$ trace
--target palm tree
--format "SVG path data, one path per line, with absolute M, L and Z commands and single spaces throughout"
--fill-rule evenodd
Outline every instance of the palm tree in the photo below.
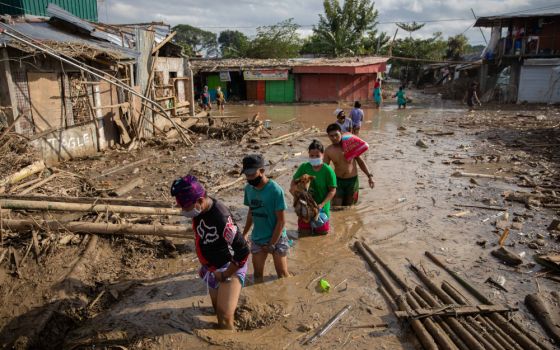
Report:
M 396 23 L 397 26 L 405 31 L 409 32 L 409 36 L 411 39 L 411 36 L 412 32 L 416 31 L 424 27 L 425 26 L 425 22 L 421 24 L 414 21 L 415 22 L 408 23 L 402 22 Z

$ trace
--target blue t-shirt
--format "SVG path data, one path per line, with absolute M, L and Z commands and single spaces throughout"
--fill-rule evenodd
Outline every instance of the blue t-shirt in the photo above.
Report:
M 341 130 L 342 133 L 349 132 L 353 131 L 352 130 L 353 123 L 352 122 L 349 118 L 345 118 L 344 122 L 341 124 L 337 119 L 336 124 L 338 124 L 340 126 Z
M 251 235 L 251 240 L 260 245 L 264 245 L 268 244 L 273 234 L 277 222 L 276 211 L 286 210 L 287 206 L 285 201 L 283 189 L 274 181 L 269 179 L 267 183 L 262 189 L 258 189 L 250 185 L 246 185 L 244 192 L 244 204 L 251 209 L 253 222 L 254 226 Z M 286 236 L 286 231 L 284 227 L 282 236 Z
M 360 108 L 353 108 L 351 111 L 350 116 L 354 127 L 361 127 L 361 124 L 364 118 L 364 113 L 362 109 Z

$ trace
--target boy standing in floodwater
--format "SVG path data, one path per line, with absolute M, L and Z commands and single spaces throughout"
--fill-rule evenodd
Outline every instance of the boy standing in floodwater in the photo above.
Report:
M 207 196 L 204 188 L 194 176 L 188 175 L 174 181 L 171 187 L 171 195 L 175 197 L 177 204 L 182 210 L 182 215 L 192 219 L 192 226 L 194 231 L 196 251 L 201 267 L 198 273 L 207 286 L 218 321 L 218 327 L 224 329 L 234 329 L 234 314 L 238 301 L 241 289 L 244 284 L 247 267 L 246 262 L 249 255 L 249 248 L 247 242 L 241 234 L 228 209 L 222 202 Z
M 272 255 L 278 278 L 289 277 L 287 257 L 289 249 L 289 244 L 285 228 L 285 214 L 286 206 L 283 189 L 277 183 L 266 176 L 264 166 L 264 159 L 261 155 L 255 154 L 244 157 L 242 172 L 246 177 L 248 183 L 244 191 L 244 205 L 249 206 L 243 236 L 247 239 L 250 229 L 254 225 L 251 235 L 251 249 L 255 283 L 263 282 L 264 268 L 268 254 Z

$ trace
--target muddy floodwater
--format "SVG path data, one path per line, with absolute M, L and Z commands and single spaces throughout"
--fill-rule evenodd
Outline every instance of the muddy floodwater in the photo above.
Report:
M 412 288 L 420 283 L 408 267 L 409 261 L 419 264 L 435 281 L 453 281 L 445 272 L 423 257 L 426 251 L 433 253 L 497 303 L 518 306 L 521 323 L 529 329 L 543 333 L 521 304 L 525 295 L 538 289 L 556 291 L 558 283 L 547 279 L 534 279 L 538 269 L 533 263 L 516 270 L 502 264 L 489 255 L 500 237 L 494 225 L 497 212 L 475 209 L 466 210 L 458 206 L 488 203 L 506 208 L 510 216 L 531 217 L 521 230 L 511 231 L 511 248 L 525 257 L 534 253 L 524 244 L 538 233 L 545 235 L 547 226 L 555 213 L 548 209 L 530 210 L 519 204 L 505 203 L 503 191 L 522 190 L 517 184 L 482 178 L 475 181 L 450 175 L 457 171 L 508 176 L 516 173 L 506 150 L 495 151 L 490 137 L 481 138 L 481 131 L 500 133 L 499 126 L 483 125 L 464 128 L 463 124 L 477 119 L 477 113 L 467 113 L 463 106 L 430 97 L 399 111 L 392 100 L 380 109 L 364 106 L 365 118 L 360 136 L 371 145 L 365 159 L 374 176 L 375 188 L 370 190 L 364 173 L 360 172 L 360 201 L 350 209 L 333 210 L 331 232 L 328 236 L 298 237 L 291 196 L 288 192 L 290 180 L 298 165 L 307 160 L 307 146 L 315 137 L 327 145 L 325 127 L 334 120 L 335 104 L 295 105 L 226 105 L 226 115 L 245 118 L 259 113 L 261 120 L 270 120 L 274 136 L 316 126 L 320 131 L 278 145 L 241 147 L 231 142 L 200 140 L 195 151 L 176 148 L 172 156 L 157 158 L 164 170 L 160 176 L 162 186 L 194 164 L 201 173 L 216 168 L 222 176 L 239 164 L 244 153 L 263 153 L 276 180 L 285 190 L 288 205 L 287 230 L 294 243 L 287 261 L 292 277 L 281 280 L 276 279 L 271 257 L 267 262 L 264 283 L 253 285 L 251 264 L 246 285 L 242 292 L 236 322 L 238 332 L 214 330 L 215 319 L 205 285 L 198 279 L 196 255 L 192 252 L 173 259 L 159 260 L 136 275 L 130 268 L 126 280 L 113 278 L 113 285 L 123 290 L 112 304 L 93 318 L 69 331 L 64 342 L 68 348 L 91 348 L 95 344 L 126 344 L 126 348 L 175 349 L 228 348 L 233 349 L 414 349 L 420 347 L 407 324 L 401 323 L 393 316 L 390 304 L 380 291 L 378 281 L 362 258 L 353 251 L 356 239 L 370 245 Z M 231 209 L 242 230 L 247 211 L 243 204 L 243 182 L 212 195 L 224 201 Z M 348 305 L 352 308 L 332 330 L 311 345 L 301 344 L 334 315 Z M 484 282 L 489 277 L 505 280 L 506 293 Z M 330 292 L 322 292 L 317 285 L 321 277 L 330 283 Z M 500 153 L 501 157 L 493 162 L 484 160 L 483 155 Z M 558 243 L 551 240 L 545 243 L 552 249 L 558 249 Z M 427 148 L 417 147 L 419 138 L 427 144 Z M 236 179 L 237 174 L 219 181 L 226 182 Z M 550 118 L 560 118 L 554 109 Z M 449 133 L 441 136 L 428 136 L 443 132 Z M 346 115 L 352 107 L 345 104 Z

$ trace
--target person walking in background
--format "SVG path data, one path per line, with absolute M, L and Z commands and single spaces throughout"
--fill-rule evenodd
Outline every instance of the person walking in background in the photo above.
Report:
M 201 96 L 202 107 L 204 111 L 211 110 L 212 106 L 211 107 L 211 102 L 210 95 L 208 90 L 208 86 L 204 86 L 204 90 Z
M 473 111 L 475 103 L 481 106 L 481 103 L 477 95 L 477 89 L 478 85 L 476 82 L 472 82 L 474 83 L 471 83 L 466 93 L 465 98 L 466 102 L 469 107 L 469 111 Z
M 350 116 L 352 123 L 352 133 L 356 135 L 360 135 L 359 134 L 364 117 L 364 112 L 361 108 L 361 104 L 359 101 L 355 101 L 354 106 L 350 114 Z
M 378 78 L 374 85 L 373 98 L 376 105 L 376 108 L 379 109 L 381 105 L 382 101 L 382 97 L 381 80 L 382 79 Z
M 263 281 L 264 267 L 268 254 L 272 255 L 278 278 L 289 277 L 288 269 L 287 256 L 289 249 L 289 243 L 285 228 L 285 214 L 286 206 L 283 189 L 277 183 L 266 176 L 264 166 L 264 158 L 259 154 L 245 156 L 242 162 L 242 172 L 245 176 L 248 183 L 244 191 L 244 205 L 249 207 L 245 227 L 242 235 L 247 239 L 250 230 L 253 226 L 250 239 L 255 284 Z
M 336 123 L 338 124 L 343 132 L 351 132 L 353 127 L 353 123 L 350 119 L 346 117 L 345 113 L 342 109 L 338 108 L 337 108 L 334 113 L 337 119 Z
M 224 116 L 225 98 L 223 91 L 222 91 L 220 86 L 218 86 L 216 92 L 216 102 L 221 115 Z
M 405 94 L 404 88 L 402 85 L 400 88 L 399 86 L 399 90 L 394 96 L 392 96 L 397 98 L 398 109 L 402 109 L 400 108 L 406 109 L 407 100 Z

